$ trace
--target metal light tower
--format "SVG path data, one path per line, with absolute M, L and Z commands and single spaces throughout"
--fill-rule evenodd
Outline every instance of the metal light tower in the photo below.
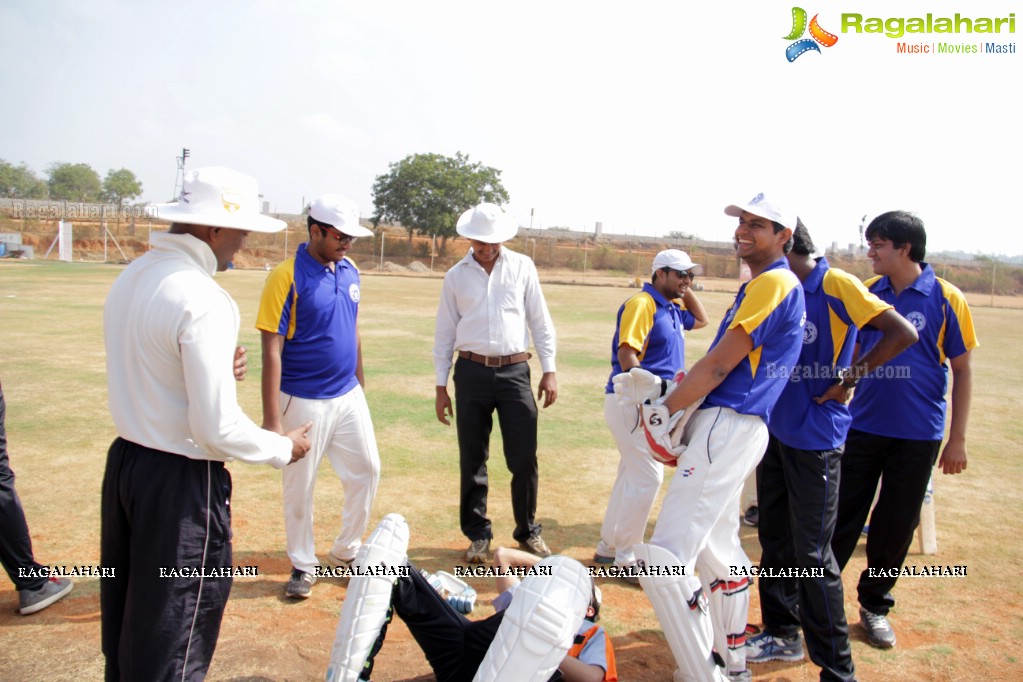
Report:
M 183 188 L 183 182 L 184 170 L 186 161 L 190 154 L 190 150 L 186 148 L 182 148 L 181 156 L 176 157 L 177 169 L 175 184 L 172 197 L 174 201 L 180 197 L 180 193 Z

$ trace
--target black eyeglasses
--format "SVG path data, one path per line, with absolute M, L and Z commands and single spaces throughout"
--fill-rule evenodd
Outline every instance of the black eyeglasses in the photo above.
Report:
M 343 233 L 332 226 L 317 223 L 323 231 L 325 236 L 329 236 L 332 237 L 342 244 L 346 243 L 351 244 L 355 242 L 357 238 Z

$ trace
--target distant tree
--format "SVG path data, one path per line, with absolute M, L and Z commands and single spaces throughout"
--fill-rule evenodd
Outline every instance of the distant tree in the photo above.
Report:
M 47 197 L 47 188 L 46 183 L 39 179 L 25 163 L 15 166 L 0 158 L 0 197 L 9 198 L 27 198 L 38 199 Z
M 665 234 L 666 238 L 676 240 L 692 240 L 697 237 L 693 234 L 689 233 L 680 231 L 671 231 Z
M 500 180 L 501 171 L 478 163 L 470 163 L 469 156 L 458 152 L 454 158 L 436 154 L 414 154 L 389 165 L 389 171 L 375 179 L 372 191 L 376 212 L 372 219 L 374 226 L 384 222 L 401 223 L 408 231 L 410 241 L 415 232 L 442 237 L 442 247 L 448 238 L 456 235 L 455 226 L 460 214 L 478 203 L 489 202 L 501 205 L 510 199 Z
M 133 172 L 125 168 L 117 170 L 109 170 L 103 182 L 102 199 L 107 202 L 114 203 L 121 207 L 126 199 L 134 199 L 142 194 L 142 185 Z
M 86 163 L 73 164 L 60 162 L 54 162 L 48 169 L 49 178 L 48 183 L 50 198 L 86 202 L 93 202 L 99 200 L 102 191 L 102 187 L 99 175 Z

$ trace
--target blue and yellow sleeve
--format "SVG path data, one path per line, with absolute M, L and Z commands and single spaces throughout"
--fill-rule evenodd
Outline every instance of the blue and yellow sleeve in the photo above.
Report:
M 289 339 L 294 336 L 295 326 L 294 305 L 297 301 L 294 283 L 294 258 L 290 258 L 277 266 L 269 273 L 262 293 L 255 327 L 260 330 L 279 334 Z
M 745 296 L 728 328 L 733 329 L 740 326 L 753 340 L 755 348 L 763 342 L 765 324 L 777 310 L 789 305 L 795 305 L 794 297 L 801 297 L 798 278 L 788 269 L 774 269 L 766 272 L 751 280 L 746 289 Z
M 641 353 L 645 351 L 646 341 L 651 331 L 656 310 L 656 304 L 648 294 L 644 293 L 632 297 L 626 302 L 620 319 L 619 330 L 619 345 L 627 345 Z
M 938 278 L 946 304 L 946 318 L 942 336 L 938 341 L 942 363 L 946 358 L 955 358 L 979 346 L 972 318 L 972 314 L 961 291 L 956 287 L 942 279 Z

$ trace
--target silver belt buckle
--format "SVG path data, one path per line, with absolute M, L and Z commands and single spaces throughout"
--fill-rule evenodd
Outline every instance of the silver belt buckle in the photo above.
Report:
M 485 356 L 485 366 L 489 368 L 501 368 L 501 357 L 493 357 Z

